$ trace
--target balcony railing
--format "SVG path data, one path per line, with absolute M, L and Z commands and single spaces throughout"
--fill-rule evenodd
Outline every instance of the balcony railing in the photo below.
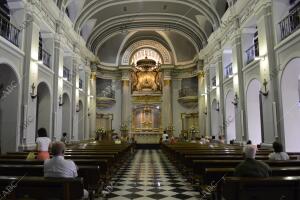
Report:
M 300 3 L 297 7 L 293 8 L 293 9 L 288 16 L 287 16 L 280 22 L 279 23 L 281 34 L 281 40 L 285 39 L 287 37 L 297 30 L 300 26 Z
M 70 71 L 67 67 L 63 67 L 63 78 L 67 80 L 67 81 L 71 81 L 71 76 Z
M 79 89 L 83 89 L 83 83 L 82 79 L 79 79 Z
M 39 53 L 39 60 L 43 62 L 43 64 L 47 66 L 48 67 L 50 67 L 51 58 L 51 54 L 46 51 L 47 50 L 42 49 Z
M 190 96 L 198 96 L 198 92 L 197 89 L 191 88 L 183 88 L 179 90 L 179 98 Z
M 6 19 L 0 14 L 0 35 L 13 44 L 18 47 L 19 47 L 19 36 L 20 30 L 13 25 Z
M 225 77 L 228 78 L 233 75 L 232 64 L 231 62 L 230 64 L 225 67 Z
M 98 93 L 97 97 L 103 97 L 108 98 L 115 99 L 115 91 L 111 90 L 107 91 L 109 90 L 105 90 L 101 91 L 100 93 Z
M 216 77 L 215 75 L 212 79 L 212 86 L 215 87 L 216 87 Z
M 247 59 L 246 63 L 248 64 L 252 62 L 255 58 L 255 45 L 253 45 L 248 49 L 246 51 Z

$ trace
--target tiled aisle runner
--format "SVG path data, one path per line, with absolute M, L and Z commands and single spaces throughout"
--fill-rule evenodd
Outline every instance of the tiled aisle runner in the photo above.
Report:
M 160 150 L 139 150 L 131 162 L 128 162 L 128 165 L 122 167 L 122 168 L 113 180 L 115 182 L 114 186 L 114 190 L 108 197 L 108 199 L 115 200 L 126 200 L 130 199 L 151 200 L 155 199 L 174 200 L 183 199 L 194 200 L 198 199 L 199 192 L 195 192 L 193 189 L 161 152 Z

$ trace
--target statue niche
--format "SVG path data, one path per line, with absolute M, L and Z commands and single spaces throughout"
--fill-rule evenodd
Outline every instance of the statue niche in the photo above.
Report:
M 132 92 L 161 92 L 162 90 L 161 77 L 161 73 L 159 67 L 160 64 L 153 60 L 146 57 L 147 58 L 138 61 L 136 65 L 132 69 L 131 77 L 132 79 Z

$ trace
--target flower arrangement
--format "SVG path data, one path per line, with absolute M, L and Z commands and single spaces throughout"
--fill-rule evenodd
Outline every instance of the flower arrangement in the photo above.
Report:
M 102 128 L 98 128 L 96 131 L 97 136 L 98 135 L 101 135 L 105 133 L 105 130 Z
M 125 131 L 123 132 L 128 131 L 128 128 L 126 124 L 122 123 L 120 127 L 120 131 Z

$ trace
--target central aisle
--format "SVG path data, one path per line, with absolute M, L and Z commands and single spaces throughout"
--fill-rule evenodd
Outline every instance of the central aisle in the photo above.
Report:
M 172 200 L 181 199 L 196 200 L 200 192 L 195 192 L 191 186 L 179 173 L 160 150 L 138 150 L 133 159 L 133 160 L 123 167 L 113 180 L 115 182 L 114 186 L 114 190 L 112 194 L 110 194 L 108 199 L 117 200 L 126 200 L 131 199 L 150 200 L 157 199 Z

